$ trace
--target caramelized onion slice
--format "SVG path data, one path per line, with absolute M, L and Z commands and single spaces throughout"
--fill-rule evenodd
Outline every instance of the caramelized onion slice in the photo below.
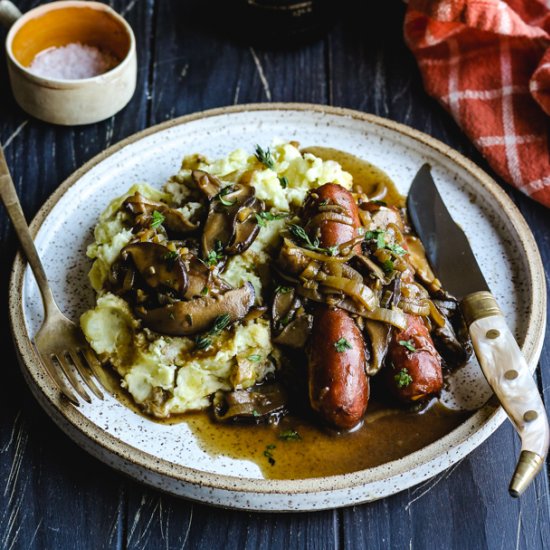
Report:
M 320 284 L 341 291 L 364 306 L 368 310 L 374 310 L 378 304 L 376 297 L 372 290 L 368 287 L 360 282 L 341 277 L 325 276 L 319 279 Z

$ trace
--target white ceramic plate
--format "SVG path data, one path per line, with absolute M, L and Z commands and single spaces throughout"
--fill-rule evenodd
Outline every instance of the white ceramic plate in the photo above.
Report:
M 430 161 L 437 184 L 456 221 L 465 229 L 485 275 L 523 349 L 531 369 L 535 368 L 543 342 L 546 300 L 543 267 L 533 237 L 519 212 L 496 184 L 475 165 L 440 142 L 397 123 L 354 111 L 311 105 L 275 104 L 239 106 L 208 111 L 167 122 L 131 137 L 94 158 L 61 185 L 36 216 L 32 225 L 38 249 L 60 308 L 75 320 L 93 303 L 94 295 L 87 282 L 88 261 L 84 254 L 99 214 L 112 198 L 125 192 L 133 182 L 146 181 L 158 187 L 177 170 L 184 155 L 200 151 L 215 159 L 240 146 L 252 152 L 256 144 L 269 145 L 274 137 L 299 141 L 303 146 L 320 145 L 341 149 L 365 159 L 384 169 L 404 194 L 419 166 Z M 15 263 L 10 288 L 10 311 L 14 338 L 24 374 L 35 396 L 54 421 L 77 443 L 103 461 L 141 481 L 174 494 L 222 506 L 255 510 L 307 510 L 339 507 L 377 499 L 415 485 L 445 469 L 479 446 L 506 418 L 492 400 L 450 434 L 405 458 L 366 470 L 341 475 L 305 480 L 265 480 L 254 462 L 203 453 L 186 424 L 161 425 L 139 416 L 111 397 L 75 408 L 63 401 L 37 361 L 30 341 L 40 325 L 43 313 L 39 294 L 32 276 L 19 256 Z M 461 371 L 463 393 L 454 388 L 445 398 L 462 406 L 481 406 L 491 395 L 475 362 Z

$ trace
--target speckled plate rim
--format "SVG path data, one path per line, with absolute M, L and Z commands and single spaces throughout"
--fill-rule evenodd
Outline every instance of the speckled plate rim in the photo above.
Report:
M 26 264 L 19 253 L 14 263 L 9 286 L 9 309 L 12 333 L 23 374 L 41 405 L 57 424 L 75 441 L 98 458 L 118 469 L 149 484 L 177 495 L 234 508 L 288 511 L 320 509 L 369 501 L 399 492 L 435 475 L 465 456 L 489 437 L 507 419 L 504 411 L 492 400 L 460 426 L 436 442 L 401 459 L 373 468 L 347 474 L 301 480 L 264 480 L 230 476 L 205 472 L 169 462 L 135 448 L 106 433 L 60 397 L 49 377 L 43 372 L 26 329 L 23 310 L 22 291 Z M 543 265 L 534 237 L 519 210 L 490 176 L 461 154 L 438 140 L 402 124 L 373 115 L 347 109 L 313 104 L 293 103 L 271 103 L 267 104 L 249 104 L 211 109 L 170 120 L 132 135 L 95 156 L 63 182 L 44 204 L 31 223 L 31 231 L 34 236 L 57 202 L 85 173 L 124 147 L 154 133 L 199 119 L 249 111 L 306 111 L 361 120 L 406 136 L 444 156 L 471 174 L 507 217 L 527 260 L 528 268 L 528 284 L 531 291 L 530 310 L 522 350 L 532 371 L 534 371 L 543 345 L 546 320 L 546 290 Z M 342 501 L 317 504 L 308 499 L 304 507 L 280 503 L 265 507 L 246 501 L 220 502 L 219 493 L 224 494 L 304 496 L 337 492 L 342 494 Z M 169 480 L 197 489 L 198 493 L 177 489 Z M 346 490 L 364 489 L 359 495 L 346 499 Z M 445 452 L 440 450 L 441 443 L 447 443 Z M 374 494 L 368 487 L 378 485 Z M 388 482 L 385 487 L 379 487 L 380 482 Z

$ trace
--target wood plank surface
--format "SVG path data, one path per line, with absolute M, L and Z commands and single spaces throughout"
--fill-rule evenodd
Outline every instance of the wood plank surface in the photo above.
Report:
M 507 484 L 520 446 L 512 428 L 507 422 L 483 445 L 447 471 L 417 487 L 377 502 L 340 510 L 301 514 L 259 514 L 218 509 L 165 495 L 118 474 L 79 449 L 42 412 L 21 378 L 9 332 L 7 307 L 0 311 L 3 382 L 0 386 L 0 549 L 24 548 L 69 549 L 129 548 L 134 549 L 213 548 L 236 549 L 340 548 L 535 549 L 550 548 L 549 485 L 546 468 L 520 501 L 507 496 Z M 224 21 L 216 21 L 206 2 L 166 0 L 117 0 L 109 3 L 125 16 L 135 30 L 139 59 L 138 90 L 128 107 L 108 121 L 87 127 L 59 128 L 31 119 L 15 104 L 9 88 L 5 64 L 0 63 L 0 137 L 26 214 L 30 219 L 57 185 L 79 166 L 110 145 L 147 126 L 190 112 L 237 103 L 273 101 L 297 101 L 333 104 L 385 116 L 427 132 L 462 152 L 489 171 L 486 164 L 444 110 L 424 92 L 418 70 L 402 39 L 403 4 L 396 1 L 375 3 L 367 19 L 348 9 L 348 16 L 335 4 L 335 25 L 326 36 L 298 48 L 262 48 L 234 38 Z M 546 266 L 550 266 L 550 217 L 547 210 L 505 186 L 532 228 Z M 0 248 L 4 269 L 0 270 L 2 303 L 6 304 L 9 270 L 17 245 L 4 212 L 0 210 Z M 550 353 L 547 346 L 542 353 L 538 379 L 547 404 L 550 396 Z M 23 10 L 39 4 L 28 0 L 19 2 Z

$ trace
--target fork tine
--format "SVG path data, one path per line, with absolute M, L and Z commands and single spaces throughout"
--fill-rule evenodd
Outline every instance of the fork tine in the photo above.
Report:
M 60 377 L 57 369 L 51 358 L 45 354 L 39 353 L 40 358 L 43 365 L 48 373 L 63 395 L 75 406 L 80 406 L 78 399 L 73 392 L 67 385 L 64 380 Z
M 94 394 L 97 397 L 103 401 L 104 397 L 102 393 L 93 380 L 89 373 L 87 368 L 84 366 L 82 361 L 77 352 L 73 350 L 66 352 L 71 359 L 80 375 L 86 383 L 89 388 Z
M 91 404 L 91 399 L 76 376 L 72 368 L 69 364 L 65 356 L 61 354 L 58 354 L 54 356 L 58 363 L 70 382 L 72 386 L 76 391 L 79 396 L 87 402 Z
M 80 350 L 86 362 L 92 371 L 95 377 L 101 384 L 107 393 L 111 393 L 110 386 L 109 382 L 106 376 L 102 366 L 94 351 L 90 347 L 85 347 Z

